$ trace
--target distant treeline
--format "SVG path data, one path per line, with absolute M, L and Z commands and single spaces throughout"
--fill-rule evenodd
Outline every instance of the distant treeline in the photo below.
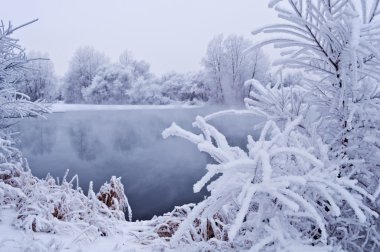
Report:
M 241 36 L 231 35 L 226 38 L 222 35 L 218 35 L 211 40 L 207 48 L 206 54 L 202 60 L 202 68 L 199 72 L 185 73 L 170 72 L 161 76 L 156 76 L 150 72 L 150 66 L 147 62 L 135 59 L 130 52 L 126 51 L 120 55 L 118 62 L 110 62 L 107 56 L 88 46 L 81 47 L 76 50 L 70 62 L 68 70 L 63 78 L 56 78 L 53 63 L 48 59 L 49 55 L 38 52 L 30 52 L 28 67 L 31 71 L 26 71 L 23 77 L 18 80 L 18 88 L 30 97 L 32 101 L 39 100 L 54 101 L 63 100 L 67 103 L 112 104 L 158 104 L 181 103 L 232 103 L 241 102 L 247 96 L 249 91 L 243 86 L 246 80 L 254 78 L 264 82 L 270 81 L 269 62 L 265 54 L 260 50 L 249 50 L 253 43 Z

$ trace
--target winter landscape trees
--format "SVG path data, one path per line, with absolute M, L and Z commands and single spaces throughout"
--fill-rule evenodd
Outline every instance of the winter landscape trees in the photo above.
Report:
M 64 98 L 67 103 L 113 104 L 161 104 L 191 102 L 206 102 L 210 100 L 211 93 L 209 91 L 209 85 L 213 83 L 206 83 L 205 76 L 200 73 L 188 73 L 184 74 L 174 73 L 169 73 L 159 77 L 154 76 L 150 71 L 150 67 L 147 62 L 139 60 L 135 60 L 131 52 L 125 51 L 120 55 L 118 63 L 109 63 L 103 60 L 88 60 L 92 57 L 105 59 L 105 57 L 101 57 L 95 53 L 94 49 L 85 47 L 86 49 L 79 49 L 71 62 L 70 69 L 65 78 L 65 91 Z M 90 67 L 89 61 L 95 61 Z
M 244 97 L 248 94 L 249 90 L 244 87 L 244 82 L 249 79 L 254 78 L 265 82 L 269 77 L 269 60 L 261 49 L 252 50 L 248 53 L 244 52 L 252 45 L 251 41 L 241 36 L 231 35 L 224 39 L 223 35 L 218 35 L 209 43 L 203 63 L 204 68 L 200 72 L 188 73 L 177 73 L 173 72 L 157 76 L 150 72 L 150 67 L 147 62 L 135 59 L 130 51 L 125 51 L 121 54 L 117 63 L 109 63 L 105 57 L 90 47 L 84 47 L 77 50 L 70 64 L 70 68 L 65 78 L 64 99 L 67 103 L 115 104 L 161 104 L 189 102 L 193 103 L 241 104 Z
M 48 175 L 46 179 L 34 178 L 20 152 L 13 147 L 9 136 L 1 131 L 0 166 L 0 205 L 18 210 L 13 225 L 30 231 L 62 234 L 73 231 L 93 237 L 119 235 L 125 239 L 133 237 L 140 243 L 138 249 L 158 250 L 263 251 L 330 251 L 380 251 L 380 147 L 379 138 L 380 88 L 380 0 L 271 0 L 268 5 L 276 11 L 281 22 L 252 32 L 266 36 L 264 41 L 254 44 L 242 37 L 217 35 L 209 44 L 203 63 L 204 71 L 193 74 L 170 73 L 157 78 L 149 72 L 149 63 L 135 60 L 127 51 L 120 56 L 120 62 L 110 64 L 105 56 L 88 47 L 80 48 L 74 56 L 66 79 L 66 102 L 163 104 L 173 102 L 204 102 L 233 103 L 242 100 L 247 108 L 241 110 L 231 109 L 204 116 L 197 116 L 193 124 L 199 133 L 189 132 L 174 123 L 161 134 L 165 138 L 176 136 L 188 140 L 211 157 L 204 176 L 193 187 L 195 194 L 205 187 L 211 193 L 201 202 L 178 207 L 172 212 L 145 222 L 124 222 L 126 210 L 131 221 L 131 211 L 120 180 L 113 176 L 96 195 L 91 182 L 87 196 L 78 185 L 78 176 L 69 181 L 66 174 L 60 183 Z M 24 52 L 10 36 L 17 28 L 2 26 L 0 30 L 0 92 L 2 125 L 9 126 L 9 119 L 45 113 L 46 109 L 15 89 L 20 77 L 26 75 L 28 61 Z M 212 123 L 225 115 L 250 116 L 257 121 L 255 128 L 260 133 L 248 135 L 246 146 L 234 146 Z M 270 78 L 267 59 L 263 51 L 265 45 L 272 45 L 281 51 L 281 57 L 275 62 L 280 78 Z M 31 99 L 38 99 L 34 92 L 30 92 Z

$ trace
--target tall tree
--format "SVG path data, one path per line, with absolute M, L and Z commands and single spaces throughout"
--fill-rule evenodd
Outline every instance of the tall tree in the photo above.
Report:
M 215 99 L 217 102 L 224 103 L 225 99 L 224 94 L 222 83 L 223 75 L 224 55 L 223 40 L 223 35 L 221 34 L 216 36 L 209 42 L 205 58 L 203 58 L 202 62 L 206 69 L 210 73 L 211 81 L 215 83 Z
M 249 40 L 245 39 L 241 36 L 238 36 L 234 34 L 228 36 L 223 42 L 224 49 L 225 53 L 225 68 L 229 75 L 229 82 L 231 82 L 231 88 L 234 90 L 241 88 L 241 83 L 245 81 L 243 79 L 242 81 L 244 66 L 248 58 L 244 51 L 251 46 L 251 42 Z
M 203 64 L 208 74 L 210 85 L 213 89 L 214 97 L 214 101 L 221 103 L 230 103 L 241 102 L 246 94 L 247 93 L 244 87 L 244 82 L 249 79 L 254 78 L 264 81 L 267 77 L 269 65 L 269 61 L 263 52 L 259 49 L 246 52 L 247 49 L 252 46 L 252 42 L 241 36 L 231 35 L 224 39 L 223 35 L 218 35 L 211 40 L 208 46 L 206 54 L 203 60 Z

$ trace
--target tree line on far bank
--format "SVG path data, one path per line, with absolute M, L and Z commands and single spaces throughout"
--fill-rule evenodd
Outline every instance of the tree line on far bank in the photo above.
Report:
M 160 104 L 183 103 L 197 104 L 202 103 L 233 104 L 239 103 L 247 96 L 249 91 L 244 85 L 245 81 L 253 78 L 265 82 L 271 81 L 272 77 L 269 72 L 269 60 L 262 50 L 249 50 L 252 45 L 251 41 L 237 35 L 230 35 L 226 37 L 221 34 L 216 36 L 209 42 L 206 53 L 202 60 L 202 69 L 197 72 L 180 73 L 172 72 L 159 76 L 154 75 L 150 70 L 150 64 L 144 61 L 135 59 L 129 51 L 123 52 L 120 56 L 118 62 L 111 62 L 107 56 L 90 46 L 84 46 L 77 49 L 71 59 L 68 70 L 62 79 L 56 76 L 53 63 L 49 59 L 49 55 L 39 52 L 30 52 L 28 56 L 29 60 L 27 67 L 31 70 L 26 72 L 17 82 L 19 90 L 28 95 L 32 101 L 43 100 L 50 102 L 62 100 L 66 103 L 111 104 Z M 290 77 L 291 81 L 297 78 Z

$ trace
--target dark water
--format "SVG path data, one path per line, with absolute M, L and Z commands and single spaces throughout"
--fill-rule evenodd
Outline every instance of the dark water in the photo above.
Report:
M 104 182 L 108 180 L 112 175 L 121 176 L 133 213 L 133 219 L 149 219 L 154 215 L 159 215 L 172 210 L 174 206 L 194 202 L 198 202 L 207 194 L 205 190 L 195 195 L 192 190 L 192 185 L 204 175 L 206 164 L 212 160 L 205 154 L 199 152 L 196 146 L 180 138 L 171 138 L 164 140 L 160 133 L 174 121 L 179 125 L 187 129 L 192 129 L 191 124 L 194 120 L 196 115 L 204 115 L 219 110 L 215 108 L 192 109 L 133 110 L 121 111 L 91 111 L 56 113 L 49 115 L 47 119 L 28 119 L 21 122 L 16 126 L 16 130 L 20 132 L 20 145 L 24 155 L 27 159 L 34 175 L 43 178 L 48 172 L 54 177 L 62 177 L 67 169 L 70 169 L 69 177 L 78 174 L 81 187 L 86 191 L 90 181 L 94 181 L 94 188 L 96 192 Z M 252 128 L 257 120 L 245 116 L 229 116 L 223 119 L 214 120 L 214 124 L 221 130 L 234 145 L 245 146 L 247 134 L 252 134 Z

